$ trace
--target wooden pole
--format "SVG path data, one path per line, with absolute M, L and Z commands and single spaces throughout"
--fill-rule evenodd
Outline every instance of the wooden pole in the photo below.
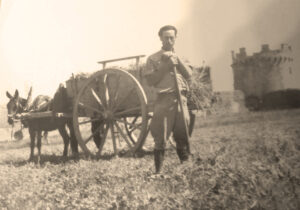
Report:
M 145 57 L 145 55 L 139 55 L 135 56 L 132 56 L 120 58 L 107 60 L 97 62 L 100 64 L 113 62 L 126 60 L 131 59 L 133 59 Z
M 187 145 L 187 148 L 189 153 L 192 153 L 190 152 L 189 137 L 189 131 L 185 116 L 183 104 L 182 97 L 180 93 L 179 83 L 178 82 L 177 69 L 175 65 L 174 64 L 173 69 L 174 77 L 176 86 L 177 96 L 178 94 L 178 99 L 181 111 L 181 115 L 183 119 L 184 122 L 185 132 L 187 143 L 186 141 Z

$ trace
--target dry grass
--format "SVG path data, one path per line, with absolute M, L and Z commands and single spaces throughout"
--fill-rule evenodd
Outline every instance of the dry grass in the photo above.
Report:
M 89 160 L 82 157 L 78 160 L 61 158 L 63 146 L 57 136 L 49 139 L 50 145 L 43 145 L 42 166 L 25 162 L 29 155 L 29 149 L 25 142 L 23 147 L 0 147 L 1 152 L 0 161 L 0 207 L 7 209 L 132 209 L 299 209 L 300 183 L 300 141 L 300 110 L 251 113 L 239 115 L 211 117 L 206 120 L 198 119 L 194 135 L 191 140 L 194 156 L 193 161 L 180 165 L 173 147 L 167 149 L 163 171 L 164 176 L 153 178 L 153 155 L 149 153 L 139 158 L 104 158 L 97 160 Z

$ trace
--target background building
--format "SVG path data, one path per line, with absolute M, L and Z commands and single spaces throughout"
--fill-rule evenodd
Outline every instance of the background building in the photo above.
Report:
M 267 44 L 263 44 L 261 50 L 261 51 L 248 56 L 245 48 L 240 48 L 239 54 L 232 51 L 232 64 L 234 83 L 234 90 L 240 90 L 244 93 L 245 97 L 246 104 L 256 107 L 261 101 L 264 96 L 269 93 L 284 90 L 296 88 L 294 81 L 294 76 L 292 66 L 293 65 L 292 50 L 291 46 L 285 44 L 281 44 L 281 49 L 271 50 Z

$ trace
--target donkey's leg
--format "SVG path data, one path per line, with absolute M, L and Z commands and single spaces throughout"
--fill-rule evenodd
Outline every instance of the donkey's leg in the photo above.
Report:
M 45 140 L 46 144 L 49 144 L 48 139 L 48 131 L 44 131 L 43 134 L 43 139 Z
M 91 132 L 94 133 L 93 139 L 94 139 L 95 144 L 99 150 L 99 148 L 103 139 L 100 137 L 103 137 L 99 134 L 104 130 L 102 128 L 100 131 L 96 132 L 99 127 L 104 125 L 103 124 L 101 121 L 95 121 L 91 123 Z
M 36 131 L 32 128 L 29 127 L 29 132 L 31 141 L 30 144 L 30 154 L 29 161 L 32 161 L 34 156 L 35 139 L 36 135 Z
M 58 129 L 61 136 L 62 136 L 64 143 L 64 147 L 63 156 L 67 156 L 68 155 L 69 139 L 69 135 L 68 135 L 66 130 L 65 125 L 60 125 Z
M 37 163 L 40 164 L 41 149 L 41 143 L 42 135 L 42 131 L 37 131 L 37 142 L 38 152 L 38 156 Z
M 78 155 L 78 144 L 75 134 L 73 126 L 72 119 L 70 120 L 68 120 L 67 125 L 69 129 L 70 133 L 70 137 L 71 143 L 72 154 L 76 156 Z

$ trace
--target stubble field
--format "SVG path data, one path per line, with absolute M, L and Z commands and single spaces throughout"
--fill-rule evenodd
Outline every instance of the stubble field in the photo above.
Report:
M 192 151 L 194 155 L 192 160 L 184 164 L 180 164 L 174 148 L 169 144 L 166 153 L 162 176 L 153 177 L 153 154 L 149 152 L 138 158 L 128 157 L 111 157 L 107 155 L 99 159 L 87 159 L 82 156 L 78 159 L 61 157 L 63 148 L 62 141 L 58 135 L 49 135 L 49 144 L 42 144 L 42 166 L 27 162 L 29 155 L 29 140 L 25 139 L 18 142 L 0 142 L 0 209 L 300 209 L 300 110 L 285 110 L 280 111 L 248 113 L 224 116 L 211 116 L 206 119 L 198 118 L 191 142 Z M 147 141 L 153 141 L 150 137 Z

